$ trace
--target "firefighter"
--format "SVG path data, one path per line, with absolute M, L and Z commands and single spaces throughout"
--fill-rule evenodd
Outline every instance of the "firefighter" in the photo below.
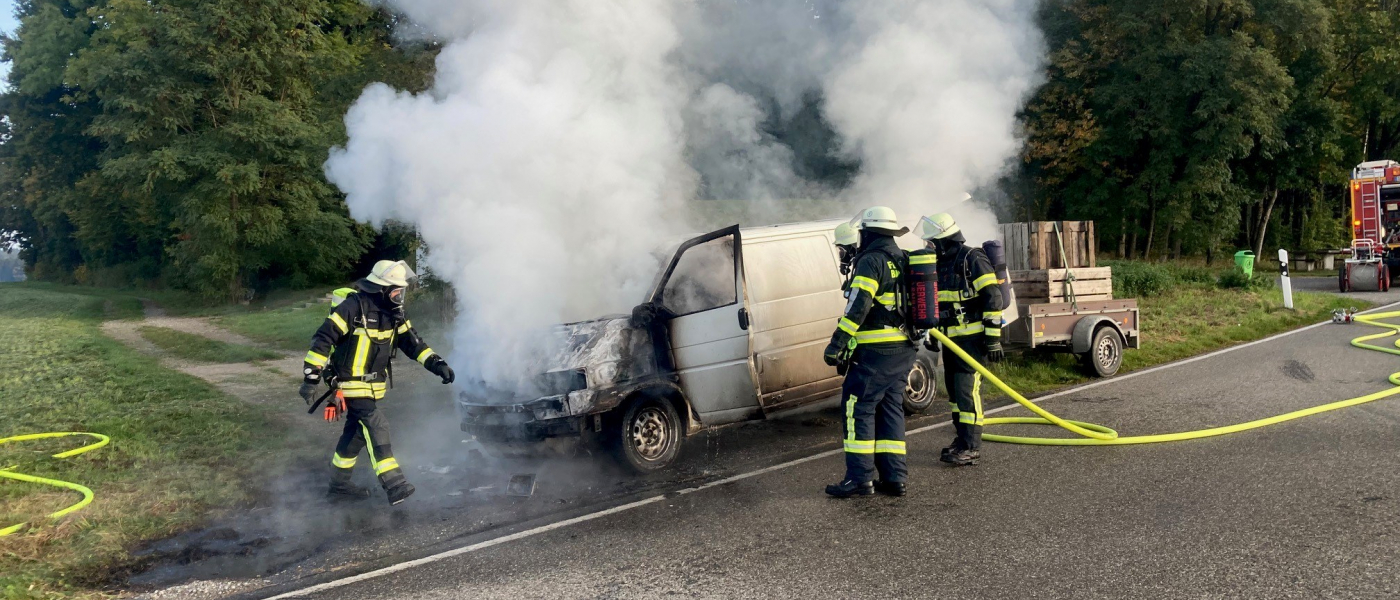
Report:
M 894 211 L 885 207 L 872 207 L 862 212 L 859 223 L 859 252 L 855 257 L 846 308 L 824 353 L 824 360 L 846 375 L 842 389 L 843 431 L 846 471 L 842 482 L 825 487 L 828 495 L 842 498 L 879 492 L 900 497 L 906 492 L 905 431 L 903 397 L 908 375 L 915 359 L 916 349 L 910 337 L 901 327 L 904 322 L 896 306 L 897 290 L 902 274 L 904 253 L 895 243 L 894 238 L 909 231 L 897 224 Z
M 859 241 L 859 233 L 855 227 L 849 223 L 841 223 L 834 229 L 834 244 L 837 248 L 839 253 L 839 269 L 845 280 L 842 287 L 843 292 L 849 289 L 850 276 Z
M 334 293 L 335 307 L 314 335 L 304 363 L 304 381 L 298 393 L 310 404 L 316 398 L 318 386 L 323 380 L 337 391 L 326 411 L 327 420 L 337 420 L 343 413 L 346 423 L 332 458 L 331 481 L 328 494 L 333 498 L 361 498 L 370 496 L 369 489 L 350 483 L 360 450 L 367 448 L 371 465 L 391 504 L 397 504 L 408 498 L 416 489 L 407 481 L 393 454 L 387 418 L 376 406 L 389 387 L 391 372 L 390 360 L 398 350 L 417 361 L 448 385 L 456 376 L 444 359 L 427 346 L 404 315 L 405 289 L 416 275 L 404 261 L 377 261 L 368 276 Z
M 950 214 L 941 213 L 922 218 L 915 232 L 937 254 L 940 330 L 977 361 L 997 363 L 1005 357 L 1001 343 L 1002 312 L 1005 304 L 992 264 L 982 249 L 966 245 L 964 236 Z M 952 444 L 942 450 L 940 460 L 956 466 L 973 465 L 979 460 L 984 417 L 980 392 L 981 377 L 973 368 L 945 347 L 942 356 L 946 387 L 950 395 L 950 409 L 956 435 Z M 930 335 L 924 341 L 925 347 L 934 352 L 940 351 L 940 344 Z

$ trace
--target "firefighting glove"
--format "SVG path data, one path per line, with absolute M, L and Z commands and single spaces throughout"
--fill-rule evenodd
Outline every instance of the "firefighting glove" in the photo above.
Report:
M 1003 361 L 1005 357 L 1005 354 L 1001 344 L 999 341 L 994 341 L 986 343 L 987 358 L 990 363 L 999 363 Z
M 941 352 L 941 343 L 935 338 L 931 334 L 927 334 L 924 338 L 923 345 L 929 352 L 936 353 Z
M 824 351 L 823 356 L 824 362 L 831 366 L 837 367 L 839 371 L 844 371 L 844 366 L 849 360 L 853 352 L 854 340 L 848 333 L 839 330 L 833 334 L 832 339 Z
M 434 355 L 428 362 L 426 366 L 428 370 L 441 378 L 443 384 L 451 384 L 455 379 L 455 373 L 441 357 Z
M 301 385 L 298 392 L 301 397 L 303 398 L 307 405 L 311 405 L 317 399 L 317 394 L 318 382 L 304 381 Z

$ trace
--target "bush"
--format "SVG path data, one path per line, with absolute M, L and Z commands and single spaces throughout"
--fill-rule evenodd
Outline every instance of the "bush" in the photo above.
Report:
M 1173 273 L 1171 268 L 1165 265 L 1130 261 L 1115 261 L 1107 266 L 1112 266 L 1113 293 L 1116 298 L 1149 297 L 1159 295 L 1178 283 L 1178 279 Z
M 1218 283 L 1219 288 L 1228 289 L 1257 290 L 1271 289 L 1273 285 L 1272 277 L 1257 272 L 1247 277 L 1241 270 L 1233 269 L 1221 274 Z

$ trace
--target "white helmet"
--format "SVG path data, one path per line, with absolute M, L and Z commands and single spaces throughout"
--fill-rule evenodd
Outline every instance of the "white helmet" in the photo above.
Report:
M 854 246 L 858 244 L 859 240 L 859 234 L 855 227 L 848 223 L 841 223 L 835 228 L 834 235 L 835 245 L 842 246 Z
M 403 261 L 383 260 L 376 262 L 367 278 L 371 282 L 382 286 L 399 287 L 406 287 L 410 280 L 417 277 L 416 273 Z
M 934 215 L 921 218 L 915 229 L 915 234 L 922 239 L 929 241 L 947 238 L 960 232 L 960 228 L 949 213 L 939 213 Z
M 859 229 L 863 231 L 867 230 L 887 235 L 898 236 L 905 234 L 910 230 L 906 227 L 902 227 L 898 224 L 896 215 L 893 209 L 881 206 L 866 208 L 858 217 L 859 221 Z

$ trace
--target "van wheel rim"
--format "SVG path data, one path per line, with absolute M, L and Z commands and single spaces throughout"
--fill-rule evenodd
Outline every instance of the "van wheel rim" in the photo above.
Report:
M 922 364 L 916 363 L 914 369 L 910 372 L 906 388 L 906 397 L 916 403 L 921 403 L 928 392 L 930 379 Z
M 1100 340 L 1097 349 L 1097 357 L 1100 365 L 1104 367 L 1109 367 L 1115 364 L 1119 354 L 1117 346 L 1111 337 L 1106 336 Z
M 640 457 L 648 461 L 653 461 L 662 457 L 668 448 L 671 440 L 669 420 L 663 411 L 656 407 L 650 406 L 640 410 L 635 417 L 630 428 L 630 437 L 632 445 Z

